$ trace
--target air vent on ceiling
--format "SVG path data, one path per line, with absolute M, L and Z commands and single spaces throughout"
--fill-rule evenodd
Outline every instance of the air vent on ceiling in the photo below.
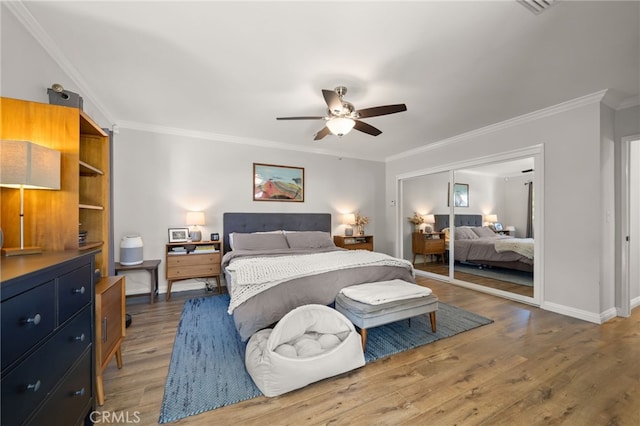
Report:
M 525 6 L 528 10 L 537 15 L 541 13 L 549 8 L 553 5 L 559 1 L 557 0 L 517 0 L 517 2 Z

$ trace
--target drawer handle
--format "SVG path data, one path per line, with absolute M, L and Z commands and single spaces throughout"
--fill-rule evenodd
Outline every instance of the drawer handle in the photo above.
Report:
M 80 287 L 82 288 L 77 289 L 73 289 L 72 293 L 75 294 L 85 294 L 86 291 L 84 286 Z
M 85 388 L 84 387 L 79 390 L 73 392 L 73 396 L 84 396 L 85 392 Z
M 27 386 L 27 390 L 34 392 L 37 392 L 39 389 L 41 385 L 41 381 L 40 380 L 36 380 L 38 381 L 34 384 L 28 384 Z
M 41 321 L 41 315 L 39 314 L 37 314 L 33 316 L 35 317 L 29 318 L 28 318 L 23 322 L 27 324 L 32 323 L 35 325 L 38 325 Z
M 103 329 L 103 342 L 107 342 L 108 338 L 107 333 L 108 333 L 108 329 L 107 324 L 108 320 L 106 316 L 103 319 L 102 323 Z
M 79 336 L 74 337 L 74 341 L 84 342 L 85 338 L 85 334 L 83 333 Z

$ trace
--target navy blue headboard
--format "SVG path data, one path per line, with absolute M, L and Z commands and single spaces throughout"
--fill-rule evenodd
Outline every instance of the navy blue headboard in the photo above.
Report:
M 224 253 L 231 250 L 229 243 L 229 234 L 235 232 L 243 233 L 260 232 L 279 230 L 300 231 L 317 231 L 332 232 L 331 219 L 331 214 L 327 213 L 223 213 L 223 239 Z
M 482 226 L 483 220 L 483 215 L 458 214 L 454 216 L 454 226 Z M 439 232 L 443 229 L 450 227 L 449 215 L 439 215 L 434 215 L 435 221 L 435 230 Z

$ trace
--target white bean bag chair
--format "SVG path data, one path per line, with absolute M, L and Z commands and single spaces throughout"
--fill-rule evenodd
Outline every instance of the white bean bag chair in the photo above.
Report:
M 251 337 L 247 343 L 245 360 L 247 369 L 257 386 L 265 396 L 272 397 L 303 387 L 311 383 L 355 369 L 365 364 L 360 335 L 356 332 L 352 323 L 342 314 L 326 306 L 313 304 L 299 307 L 286 314 L 273 329 L 260 330 Z

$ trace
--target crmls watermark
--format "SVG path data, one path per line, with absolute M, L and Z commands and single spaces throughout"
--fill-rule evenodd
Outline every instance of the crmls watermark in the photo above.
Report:
M 93 423 L 114 424 L 135 424 L 140 423 L 140 412 L 138 411 L 131 412 L 125 411 L 114 412 L 106 411 L 92 411 L 90 414 L 90 419 Z

